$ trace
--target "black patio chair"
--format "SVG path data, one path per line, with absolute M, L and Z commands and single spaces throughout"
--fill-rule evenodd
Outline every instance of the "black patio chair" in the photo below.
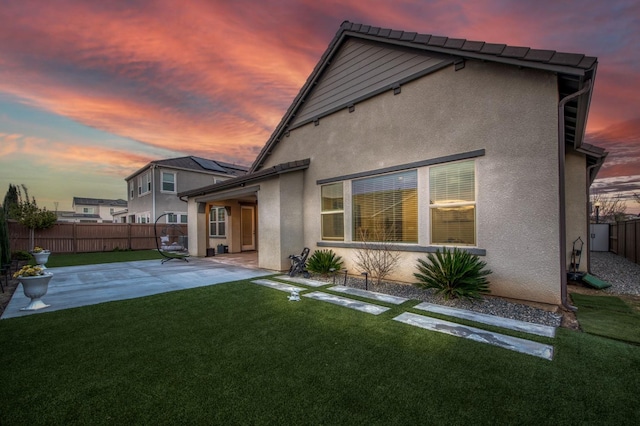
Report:
M 164 216 L 171 214 L 172 213 L 165 213 L 157 217 L 154 226 L 154 231 L 157 250 L 162 256 L 161 265 L 171 260 L 181 260 L 187 262 L 189 256 L 187 244 L 187 237 L 182 231 L 180 227 L 176 224 L 158 224 L 159 220 Z
M 305 247 L 300 255 L 290 255 L 289 258 L 291 261 L 291 266 L 288 273 L 289 276 L 293 277 L 298 274 L 302 274 L 305 278 L 309 278 L 310 276 L 309 272 L 306 269 L 306 261 L 309 254 L 310 248 Z

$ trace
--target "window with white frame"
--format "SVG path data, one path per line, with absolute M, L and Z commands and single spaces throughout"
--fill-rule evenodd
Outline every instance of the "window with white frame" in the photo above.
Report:
M 226 237 L 226 211 L 225 207 L 217 207 L 213 206 L 215 207 L 211 207 L 210 213 L 209 228 L 209 235 L 212 237 Z
M 418 214 L 417 173 L 416 169 L 402 172 L 369 177 L 352 181 L 352 237 L 354 241 L 398 242 L 405 243 L 418 243 Z
M 476 245 L 476 208 L 475 185 L 475 163 L 473 160 L 433 166 L 429 169 L 430 217 L 430 226 L 431 244 L 440 245 Z
M 138 177 L 138 195 L 144 195 L 150 192 L 151 190 L 151 172 L 147 172 L 142 175 Z
M 129 188 L 130 196 L 130 200 L 133 200 L 135 195 L 135 184 L 133 180 L 133 179 L 129 181 Z
M 83 213 L 88 214 L 93 214 L 94 212 L 94 208 L 92 207 L 84 207 L 83 209 Z
M 344 206 L 343 183 L 339 182 L 321 186 L 321 238 L 324 240 L 344 240 Z
M 184 224 L 187 223 L 187 213 L 168 213 L 166 217 L 167 223 L 180 223 Z
M 151 223 L 150 217 L 150 213 L 149 212 L 146 212 L 142 213 L 136 214 L 136 223 L 140 223 L 144 224 L 147 223 Z
M 164 170 L 161 174 L 162 183 L 161 184 L 161 188 L 162 192 L 167 192 L 176 193 L 176 173 L 170 172 L 164 172 Z

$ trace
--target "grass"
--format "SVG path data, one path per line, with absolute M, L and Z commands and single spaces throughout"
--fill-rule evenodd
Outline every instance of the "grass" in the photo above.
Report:
M 3 425 L 42 424 L 478 424 L 637 424 L 640 420 L 636 402 L 640 377 L 640 347 L 562 328 L 552 341 L 556 351 L 555 360 L 549 361 L 391 321 L 403 308 L 397 307 L 378 317 L 313 300 L 289 303 L 284 293 L 242 281 L 0 321 L 0 345 L 4 362 L 3 393 L 10 403 L 3 404 L 0 421 Z
M 618 297 L 610 296 L 593 296 L 578 294 L 572 294 L 572 299 L 578 308 L 576 315 L 583 330 L 588 333 L 633 343 L 640 344 L 640 314 Z
M 85 265 L 103 263 L 108 263 L 158 259 L 162 259 L 162 256 L 155 250 L 138 250 L 134 251 L 114 251 L 68 254 L 60 254 L 54 253 L 50 255 L 46 267 L 59 267 Z M 35 264 L 34 259 L 30 263 Z

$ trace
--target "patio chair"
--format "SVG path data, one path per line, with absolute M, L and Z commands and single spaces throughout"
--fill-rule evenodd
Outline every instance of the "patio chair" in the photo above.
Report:
M 171 214 L 172 213 L 165 213 L 157 217 L 155 222 L 154 229 L 157 250 L 162 256 L 161 265 L 171 260 L 181 260 L 187 262 L 189 255 L 188 250 L 187 237 L 182 230 L 179 225 L 170 223 L 168 224 L 159 224 L 159 220 L 164 216 Z
M 291 261 L 291 266 L 288 273 L 289 276 L 293 277 L 298 274 L 302 274 L 305 278 L 309 278 L 310 276 L 309 272 L 306 269 L 306 261 L 309 254 L 310 248 L 305 247 L 300 255 L 290 255 L 289 258 Z

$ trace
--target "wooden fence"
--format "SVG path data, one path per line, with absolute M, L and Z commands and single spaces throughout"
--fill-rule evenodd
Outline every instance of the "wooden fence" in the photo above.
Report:
M 617 222 L 610 226 L 610 251 L 624 257 L 633 262 L 640 264 L 640 220 L 632 220 L 628 221 Z
M 109 251 L 116 249 L 124 250 L 126 249 L 133 250 L 156 249 L 156 244 L 153 224 L 79 223 L 56 223 L 52 228 L 35 231 L 35 245 L 50 250 L 55 253 L 75 253 Z M 9 224 L 10 246 L 12 251 L 29 251 L 29 229 L 11 220 Z M 171 227 L 177 227 L 183 235 L 187 235 L 187 224 L 178 224 Z M 161 225 L 158 223 L 158 231 L 161 232 Z

